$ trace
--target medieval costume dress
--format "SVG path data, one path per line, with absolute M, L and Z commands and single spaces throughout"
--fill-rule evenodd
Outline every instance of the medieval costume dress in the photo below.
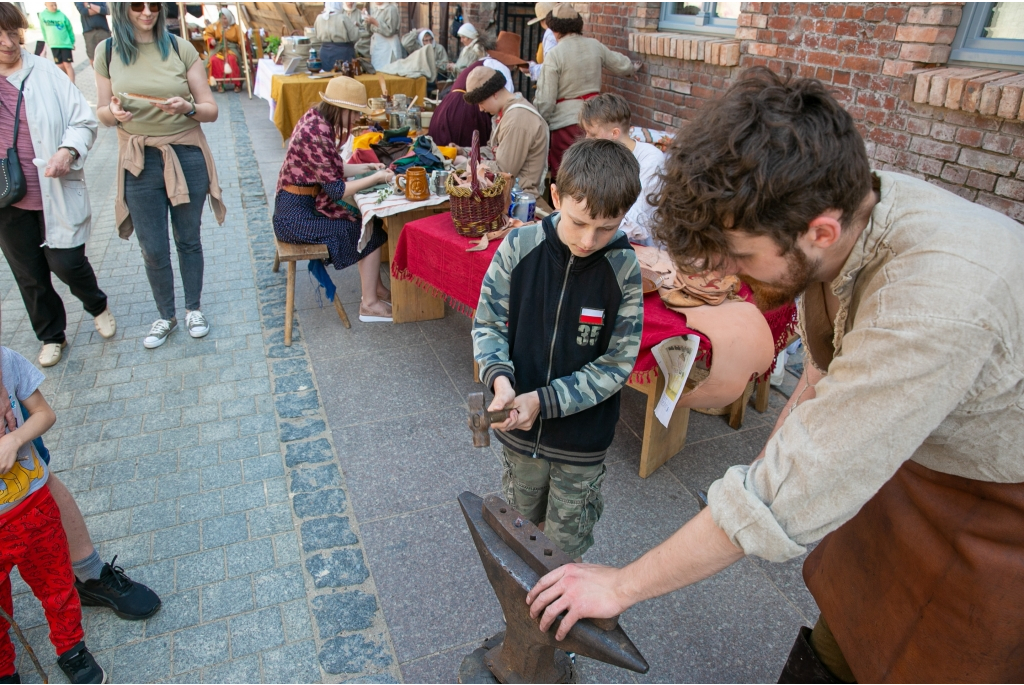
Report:
M 367 23 L 368 28 L 372 35 L 370 50 L 371 63 L 375 70 L 379 70 L 396 60 L 403 58 L 403 50 L 399 34 L 400 28 L 400 11 L 394 2 L 387 3 L 373 3 L 370 12 L 371 17 L 377 20 L 377 25 Z
M 204 36 L 210 45 L 210 53 L 207 64 L 208 74 L 212 79 L 220 79 L 236 77 L 227 82 L 237 91 L 242 88 L 241 69 L 243 33 L 232 12 L 227 9 L 222 9 L 219 16 L 227 18 L 227 27 L 223 26 L 220 21 L 208 25 L 204 30 Z M 223 81 L 218 81 L 217 85 L 219 90 L 223 89 Z
M 337 62 L 353 61 L 356 55 L 355 44 L 359 37 L 359 25 L 360 15 L 357 9 L 346 10 L 341 2 L 325 2 L 325 10 L 316 18 L 314 26 L 317 40 L 321 43 L 320 58 L 324 70 L 332 70 Z
M 535 107 L 547 121 L 551 130 L 551 144 L 549 150 L 549 168 L 553 176 L 557 173 L 564 152 L 578 139 L 583 137 L 583 131 L 578 125 L 578 115 L 585 101 L 601 93 L 602 68 L 617 76 L 628 76 L 634 73 L 633 64 L 627 56 L 609 49 L 597 40 L 577 34 L 569 34 L 563 36 L 551 51 L 545 54 L 534 100 Z
M 483 65 L 484 60 L 478 60 L 463 70 L 452 85 L 451 89 L 434 112 L 429 124 L 429 133 L 434 142 L 440 145 L 456 145 L 462 147 L 471 146 L 473 130 L 479 131 L 481 141 L 489 140 L 492 128 L 491 117 L 486 112 L 482 112 L 477 105 L 471 105 L 465 102 L 464 96 L 468 76 L 475 69 Z
M 339 270 L 357 262 L 381 246 L 388 238 L 381 228 L 375 227 L 367 245 L 362 251 L 357 250 L 361 231 L 361 223 L 351 210 L 338 204 L 345 194 L 344 164 L 335 140 L 333 129 L 315 106 L 303 116 L 294 129 L 278 180 L 273 221 L 276 236 L 284 242 L 306 244 L 326 244 L 330 263 Z M 320 187 L 320 192 L 314 196 L 295 194 L 284 189 L 285 186 Z

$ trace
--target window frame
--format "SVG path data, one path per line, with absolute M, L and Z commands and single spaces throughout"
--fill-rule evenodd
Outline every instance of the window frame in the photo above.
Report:
M 662 2 L 658 30 L 663 31 L 688 32 L 727 37 L 734 37 L 737 26 L 736 20 L 715 16 L 717 2 L 703 2 L 700 13 L 693 15 L 674 14 L 671 10 L 675 3 L 669 2 Z
M 995 2 L 969 2 L 964 5 L 961 21 L 951 47 L 951 53 L 948 61 L 950 65 L 966 65 L 983 67 L 1021 69 L 1024 65 L 1024 39 L 1011 39 L 987 38 L 982 35 L 984 31 Z

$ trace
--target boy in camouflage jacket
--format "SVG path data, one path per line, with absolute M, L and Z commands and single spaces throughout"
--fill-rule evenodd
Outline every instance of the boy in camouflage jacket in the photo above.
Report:
M 576 559 L 594 544 L 592 530 L 603 509 L 601 486 L 605 475 L 604 456 L 612 441 L 619 414 L 619 394 L 633 367 L 640 347 L 642 320 L 642 290 L 639 263 L 619 224 L 640 193 L 639 166 L 628 150 L 615 142 L 595 139 L 577 142 L 566 152 L 551 193 L 556 212 L 541 222 L 510 231 L 496 253 L 484 279 L 473 328 L 474 352 L 483 383 L 495 393 L 490 410 L 513 407 L 508 420 L 495 426 L 497 439 L 502 443 L 503 492 L 507 502 L 544 529 L 549 538 Z

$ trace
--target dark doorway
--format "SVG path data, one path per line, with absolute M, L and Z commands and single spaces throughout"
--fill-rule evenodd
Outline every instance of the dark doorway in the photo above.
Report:
M 542 40 L 544 30 L 539 22 L 532 25 L 526 23 L 535 18 L 534 3 L 503 2 L 498 4 L 498 16 L 497 25 L 499 31 L 507 31 L 521 36 L 521 44 L 520 57 L 528 61 L 535 60 L 537 49 Z M 516 70 L 513 75 L 515 89 L 532 101 L 535 88 L 535 84 L 530 80 L 529 76 Z

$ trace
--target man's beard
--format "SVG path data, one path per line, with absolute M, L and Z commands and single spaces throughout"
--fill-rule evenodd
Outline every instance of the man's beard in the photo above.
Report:
M 786 256 L 787 266 L 787 273 L 781 282 L 769 283 L 763 282 L 746 275 L 739 276 L 742 281 L 748 284 L 753 293 L 757 307 L 763 312 L 767 312 L 792 302 L 815 280 L 819 265 L 817 262 L 812 263 L 803 251 L 794 246 Z

